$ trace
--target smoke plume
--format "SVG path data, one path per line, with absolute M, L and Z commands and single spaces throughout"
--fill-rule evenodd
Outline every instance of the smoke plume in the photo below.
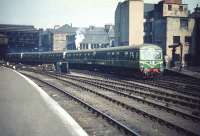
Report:
M 76 39 L 75 41 L 76 45 L 76 49 L 78 49 L 79 51 L 80 47 L 80 43 L 85 39 L 84 32 L 85 34 L 85 29 L 83 28 L 79 28 L 76 32 L 76 37 L 75 35 Z

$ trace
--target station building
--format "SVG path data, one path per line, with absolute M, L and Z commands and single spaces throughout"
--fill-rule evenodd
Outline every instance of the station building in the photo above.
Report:
M 44 31 L 42 30 L 40 35 L 41 37 L 41 42 L 42 46 L 40 47 L 39 51 L 52 51 L 53 49 L 53 29 L 48 29 Z
M 144 40 L 143 39 L 144 27 L 143 23 L 144 19 L 144 5 L 143 0 L 126 0 L 123 2 L 119 2 L 115 12 L 115 30 L 116 46 L 122 46 L 124 45 L 135 46 L 143 44 Z
M 192 46 L 191 39 L 192 34 L 194 26 L 194 22 L 195 23 L 193 18 L 189 18 L 189 14 L 188 5 L 186 4 L 182 4 L 182 2 L 177 0 L 176 1 L 172 1 L 166 0 L 167 1 L 162 1 L 155 5 L 155 9 L 153 11 L 149 12 L 149 17 L 148 15 L 147 19 L 151 24 L 152 32 L 151 30 L 151 35 L 146 35 L 149 37 L 149 41 L 152 43 L 160 45 L 164 50 L 166 64 L 167 63 L 169 67 L 172 63 L 172 61 L 177 62 L 181 61 L 180 60 L 181 54 L 181 49 L 180 47 L 176 48 L 175 56 L 173 56 L 173 47 L 171 46 L 177 46 L 180 42 L 183 46 L 183 48 L 182 61 L 183 65 L 188 65 L 187 62 L 190 52 L 190 47 Z
M 146 20 L 145 30 L 147 31 L 144 38 L 146 42 L 151 43 L 153 43 L 159 45 L 163 48 L 165 57 L 165 61 L 167 66 L 168 67 L 176 65 L 181 65 L 185 66 L 190 65 L 191 61 L 192 63 L 191 57 L 194 53 L 192 50 L 193 46 L 195 46 L 192 42 L 192 36 L 194 28 L 195 22 L 195 20 L 189 16 L 188 4 L 183 4 L 181 0 L 164 0 L 162 1 L 161 1 L 157 4 L 155 4 L 155 8 L 151 11 L 147 13 Z M 182 60 L 182 64 L 180 64 L 181 62 Z
M 163 0 L 156 4 L 149 4 L 145 3 L 141 0 L 126 0 L 123 2 L 119 2 L 115 12 L 115 28 L 116 46 L 121 46 L 126 45 L 133 46 L 131 45 L 137 46 L 138 44 L 149 43 L 160 45 L 164 51 L 166 66 L 183 65 L 183 66 L 192 65 L 196 53 L 195 50 L 198 50 L 198 40 L 195 44 L 194 39 L 194 33 L 198 27 L 194 27 L 195 25 L 195 21 L 194 17 L 191 17 L 188 8 L 188 4 L 183 4 L 181 0 Z
M 6 35 L 2 34 L 0 34 L 0 60 L 4 58 L 6 51 L 6 47 L 8 43 L 8 39 Z
M 193 64 L 193 65 L 198 66 L 200 66 L 200 58 L 199 60 L 200 56 L 200 7 L 198 7 L 198 4 L 194 11 L 191 15 L 191 17 L 195 19 L 195 23 L 194 30 L 192 34 L 192 44 L 197 46 L 191 46 L 193 47 L 192 50 L 192 51 L 194 55 L 192 56 Z
M 34 26 L 22 25 L 16 25 L 4 24 L 0 24 L 0 34 L 5 36 L 7 40 L 7 42 L 4 50 L 7 52 L 23 52 L 38 51 L 41 45 L 40 34 L 40 30 L 35 29 Z
M 52 50 L 55 51 L 61 51 L 69 49 L 76 49 L 75 42 L 75 40 L 76 32 L 78 28 L 76 27 L 72 27 L 72 25 L 71 25 L 66 24 L 62 26 L 56 29 L 56 28 L 52 31 L 53 35 L 53 46 Z
M 105 25 L 105 27 L 101 27 L 89 26 L 89 28 L 86 28 L 83 34 L 83 39 L 80 43 L 80 50 L 87 49 L 104 48 L 106 48 L 114 46 L 114 39 L 115 41 L 114 34 L 114 26 L 112 25 Z

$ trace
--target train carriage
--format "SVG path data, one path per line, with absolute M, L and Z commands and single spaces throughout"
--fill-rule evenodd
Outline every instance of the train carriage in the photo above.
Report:
M 99 49 L 88 50 L 76 51 L 67 51 L 66 61 L 67 61 L 72 64 L 80 67 L 84 67 L 84 66 L 89 64 L 88 68 L 93 66 L 94 67 L 111 70 L 109 71 L 119 70 L 118 72 L 126 71 L 128 72 L 132 71 L 134 73 L 141 74 L 141 73 L 145 75 L 146 76 L 153 76 L 159 74 L 163 71 L 163 62 L 162 49 L 158 46 L 150 44 L 146 44 L 138 48 L 136 48 L 129 46 L 125 46 L 109 48 Z
M 56 62 L 63 61 L 68 62 L 71 67 L 77 67 L 82 68 L 84 67 L 88 69 L 101 69 L 111 71 L 116 71 L 120 73 L 133 73 L 137 75 L 153 76 L 159 74 L 163 71 L 163 59 L 162 50 L 159 46 L 151 44 L 145 44 L 136 48 L 131 46 L 122 46 L 109 48 L 105 48 L 88 50 L 70 50 L 62 52 L 37 52 L 27 53 L 29 52 L 21 53 L 11 53 L 7 54 L 7 57 L 9 61 L 21 62 L 23 63 L 32 62 L 40 64 L 45 63 L 53 63 L 55 64 Z

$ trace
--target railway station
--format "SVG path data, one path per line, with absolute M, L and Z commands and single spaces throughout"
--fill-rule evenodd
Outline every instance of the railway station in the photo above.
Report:
M 199 53 L 200 45 L 199 41 L 200 31 L 200 9 L 197 5 L 191 13 L 190 5 L 181 0 L 162 0 L 155 3 L 148 3 L 144 0 L 125 0 L 120 2 L 116 2 L 114 24 L 105 24 L 104 27 L 96 27 L 92 25 L 88 27 L 75 27 L 71 24 L 66 24 L 61 26 L 55 25 L 54 28 L 45 30 L 36 28 L 32 25 L 0 24 L 0 136 L 96 136 L 200 136 L 200 72 Z

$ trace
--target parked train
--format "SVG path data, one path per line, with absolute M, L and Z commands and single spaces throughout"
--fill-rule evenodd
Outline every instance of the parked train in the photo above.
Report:
M 55 63 L 59 61 L 65 61 L 69 63 L 69 66 L 76 67 L 80 67 L 78 68 L 85 67 L 94 69 L 102 69 L 106 70 L 117 71 L 123 73 L 127 73 L 132 72 L 138 75 L 138 74 L 147 75 L 145 76 L 153 75 L 157 75 L 163 72 L 163 55 L 162 50 L 159 46 L 151 44 L 145 44 L 141 46 L 137 48 L 136 48 L 129 46 L 122 46 L 118 47 L 106 48 L 86 50 L 70 50 L 63 52 L 35 52 L 13 53 L 8 53 L 6 57 L 8 61 L 23 63 L 35 63 L 39 64 L 46 63 Z

